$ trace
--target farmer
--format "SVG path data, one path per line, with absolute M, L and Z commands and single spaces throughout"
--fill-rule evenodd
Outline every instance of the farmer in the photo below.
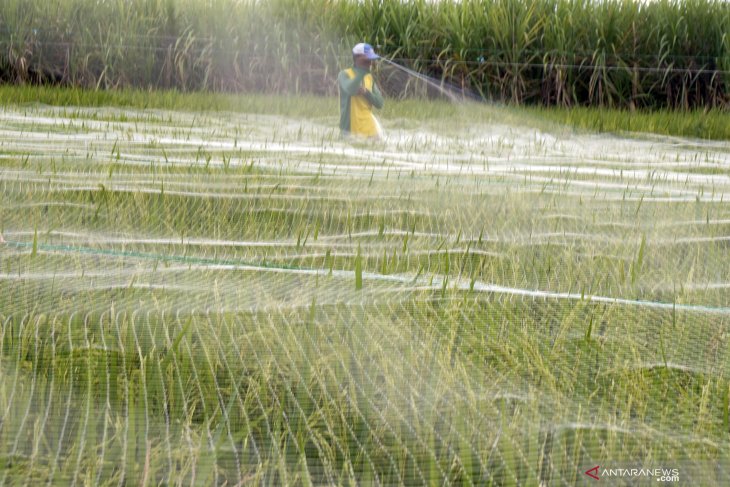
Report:
M 358 43 L 352 50 L 354 66 L 340 72 L 338 76 L 340 99 L 340 125 L 341 133 L 345 136 L 351 134 L 366 138 L 378 138 L 382 136 L 380 125 L 372 112 L 372 107 L 380 109 L 384 104 L 383 98 L 373 79 L 370 69 L 373 61 L 379 59 L 371 45 L 364 43 Z

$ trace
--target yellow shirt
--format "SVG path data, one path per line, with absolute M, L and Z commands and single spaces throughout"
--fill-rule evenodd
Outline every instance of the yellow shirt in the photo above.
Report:
M 376 137 L 381 135 L 380 127 L 372 112 L 373 106 L 380 109 L 383 105 L 383 100 L 371 74 L 354 68 L 349 68 L 341 72 L 339 76 L 341 114 L 340 127 L 344 133 L 349 133 L 363 137 Z M 365 95 L 358 95 L 355 91 L 361 87 L 369 92 Z M 361 79 L 356 86 L 351 82 L 357 77 Z
M 378 128 L 372 110 L 372 106 L 365 96 L 359 95 L 351 96 L 350 103 L 350 131 L 354 134 L 369 137 L 379 136 Z M 372 91 L 374 82 L 372 75 L 368 73 L 364 76 L 362 86 L 369 91 Z M 355 76 L 355 71 L 351 68 L 346 70 L 347 75 L 352 80 Z

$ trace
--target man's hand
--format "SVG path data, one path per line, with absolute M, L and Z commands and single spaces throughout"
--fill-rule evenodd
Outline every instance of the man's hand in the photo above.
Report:
M 370 92 L 362 86 L 361 86 L 358 88 L 357 95 L 364 96 L 368 93 Z

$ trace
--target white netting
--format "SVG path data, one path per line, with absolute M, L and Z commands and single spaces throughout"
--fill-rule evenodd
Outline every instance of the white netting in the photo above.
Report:
M 430 130 L 412 131 L 391 120 L 388 139 L 370 148 L 338 141 L 333 119 L 319 122 L 265 116 L 98 109 L 4 109 L 0 117 L 2 228 L 7 244 L 0 249 L 0 483 L 11 485 L 50 483 L 127 484 L 392 484 L 576 484 L 593 465 L 680 467 L 680 474 L 708 485 L 729 480 L 721 460 L 728 447 L 730 281 L 727 270 L 730 235 L 730 145 L 685 140 L 547 133 L 517 125 L 436 121 Z

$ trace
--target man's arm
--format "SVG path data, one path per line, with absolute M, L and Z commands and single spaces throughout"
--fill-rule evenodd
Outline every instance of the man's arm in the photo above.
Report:
M 365 97 L 375 108 L 380 109 L 384 106 L 384 100 L 376 84 L 373 82 L 373 91 L 365 91 Z
M 339 85 L 342 92 L 350 96 L 354 96 L 358 94 L 358 91 L 361 86 L 364 74 L 359 74 L 356 70 L 356 74 L 354 78 L 350 79 L 345 71 L 342 71 L 338 76 Z

